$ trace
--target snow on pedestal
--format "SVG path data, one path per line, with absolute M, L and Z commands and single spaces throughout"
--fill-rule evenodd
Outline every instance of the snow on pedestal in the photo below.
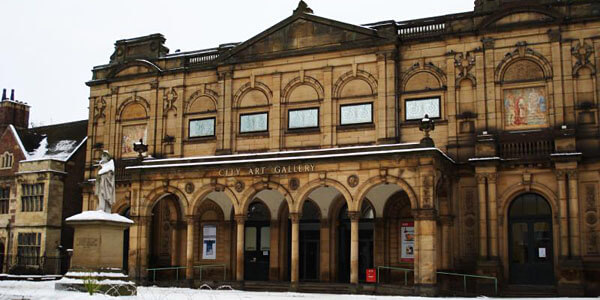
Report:
M 132 224 L 135 222 L 125 217 L 118 214 L 113 214 L 107 213 L 103 211 L 98 210 L 96 211 L 85 211 L 79 214 L 69 217 L 64 221 L 71 222 L 94 221 L 105 221 Z

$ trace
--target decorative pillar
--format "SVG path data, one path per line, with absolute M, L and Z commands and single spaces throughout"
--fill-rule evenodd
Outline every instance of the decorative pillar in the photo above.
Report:
M 486 188 L 485 184 L 486 180 L 485 174 L 477 174 L 476 177 L 478 184 L 479 215 L 479 255 L 480 259 L 487 259 L 488 255 L 487 240 L 487 223 Z
M 299 227 L 300 215 L 297 213 L 290 213 L 289 217 L 291 221 L 291 282 L 294 284 L 299 281 Z
M 580 248 L 579 207 L 578 198 L 578 187 L 577 170 L 571 170 L 567 171 L 569 183 L 569 224 L 570 246 L 570 257 L 580 257 L 581 253 Z
M 187 235 L 186 248 L 187 246 L 186 253 L 186 279 L 190 281 L 193 280 L 194 268 L 193 270 L 194 254 L 194 238 L 195 220 L 193 216 L 187 216 Z
M 560 257 L 565 258 L 569 256 L 569 247 L 568 224 L 568 215 L 567 194 L 566 187 L 565 172 L 561 170 L 557 170 L 555 173 L 557 178 L 558 186 L 559 210 L 559 222 L 560 238 L 559 243 L 560 247 Z
M 244 281 L 244 240 L 245 226 L 244 228 L 246 216 L 244 215 L 235 215 L 235 219 L 237 226 L 237 231 L 236 254 L 236 281 Z
M 152 217 L 150 216 L 131 216 L 131 218 L 134 222 L 134 226 L 131 227 L 130 234 L 130 239 L 133 243 L 130 246 L 131 254 L 128 261 L 129 263 L 129 276 L 139 282 L 143 282 L 147 278 L 148 274 L 146 270 L 148 267 L 148 256 L 150 244 L 150 232 L 149 228 Z
M 442 233 L 442 245 L 440 245 L 442 255 L 441 256 L 441 269 L 445 270 L 449 270 L 450 268 L 451 248 L 450 229 L 452 222 L 453 217 L 449 215 L 441 216 L 440 217 Z
M 498 259 L 498 224 L 497 220 L 498 216 L 497 211 L 496 185 L 497 174 L 493 173 L 487 175 L 488 190 L 487 188 L 488 196 L 488 225 L 489 233 L 488 231 L 489 249 L 489 256 L 494 259 Z
M 415 236 L 416 240 L 415 247 L 415 277 L 414 281 L 416 289 L 418 295 L 425 296 L 436 296 L 438 292 L 437 285 L 437 229 L 437 210 L 430 208 L 426 209 L 417 209 L 412 211 L 415 218 Z
M 351 265 L 350 282 L 352 284 L 358 284 L 359 273 L 359 228 L 360 212 L 354 212 L 348 211 L 348 216 L 351 221 L 351 233 L 350 256 L 350 267 Z

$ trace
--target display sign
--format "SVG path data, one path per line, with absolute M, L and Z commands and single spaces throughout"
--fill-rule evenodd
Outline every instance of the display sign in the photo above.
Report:
M 538 257 L 541 258 L 546 258 L 546 248 L 538 248 Z
M 376 283 L 377 281 L 376 269 L 366 269 L 366 282 L 371 283 Z
M 137 155 L 133 148 L 133 144 L 141 139 L 144 144 L 148 143 L 147 142 L 147 128 L 145 124 L 141 125 L 123 126 L 122 131 L 122 148 L 121 152 L 122 156 L 133 156 Z
M 308 109 L 304 109 L 288 110 L 288 128 L 290 129 L 311 128 L 315 128 L 319 126 L 319 108 L 310 108 Z
M 197 119 L 189 121 L 189 137 L 191 138 L 198 137 L 215 136 L 215 118 L 208 118 L 206 119 Z
M 240 115 L 240 133 L 263 132 L 268 130 L 268 113 L 256 113 L 250 114 Z
M 203 250 L 202 259 L 216 259 L 216 226 L 212 225 L 205 225 L 203 228 Z
M 341 105 L 340 108 L 340 124 L 342 125 L 363 124 L 372 123 L 372 103 L 365 103 L 361 104 Z
M 405 120 L 418 120 L 422 119 L 426 114 L 430 118 L 441 118 L 440 107 L 440 102 L 441 102 L 439 97 L 432 97 L 434 98 L 412 99 L 407 99 L 405 102 Z
M 415 237 L 414 228 L 414 222 L 402 222 L 400 227 L 401 235 L 401 261 L 406 262 L 414 262 L 414 241 Z

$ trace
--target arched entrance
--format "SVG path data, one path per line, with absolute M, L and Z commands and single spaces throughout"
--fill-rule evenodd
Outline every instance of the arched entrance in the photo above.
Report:
M 149 268 L 180 266 L 184 265 L 186 256 L 185 249 L 181 243 L 185 238 L 185 233 L 186 225 L 183 221 L 182 213 L 176 196 L 171 194 L 165 196 L 154 205 L 152 212 L 152 223 L 150 229 L 150 253 Z M 160 280 L 175 278 L 176 274 L 173 272 L 159 272 L 157 275 L 157 281 L 160 273 Z
M 128 228 L 124 230 L 123 235 L 123 257 L 122 259 L 123 263 L 122 267 L 125 274 L 129 273 L 128 272 L 129 245 L 129 241 L 130 229 Z M 130 219 L 130 208 L 128 207 L 120 214 L 123 216 Z
M 319 280 L 320 248 L 320 219 L 321 219 L 319 207 L 311 201 L 308 200 L 304 202 L 302 212 L 299 229 L 300 229 L 299 236 L 299 273 L 301 281 L 315 281 Z
M 412 269 L 414 268 L 414 244 L 415 240 L 414 221 L 412 214 L 410 201 L 405 191 L 399 190 L 390 196 L 385 205 L 384 214 L 384 256 L 383 261 L 384 265 Z M 393 272 L 389 271 L 379 275 L 386 278 L 379 278 L 387 282 L 402 282 L 404 279 L 404 272 Z M 408 272 L 409 281 L 412 281 L 413 272 Z
M 530 193 L 521 195 L 514 200 L 510 206 L 508 215 L 510 274 L 510 281 L 514 284 L 554 284 L 553 259 L 553 249 L 552 216 L 551 208 L 547 201 L 538 194 Z
M 368 201 L 364 200 L 362 205 L 360 214 L 359 229 L 359 246 L 358 253 L 359 259 L 358 266 L 359 281 L 364 281 L 366 276 L 366 268 L 373 268 L 373 247 L 374 233 L 373 235 L 375 213 L 373 208 Z M 344 204 L 339 214 L 338 243 L 338 281 L 343 282 L 350 282 L 350 258 L 351 236 L 351 222 L 349 217 L 347 204 Z
M 267 281 L 269 278 L 270 254 L 270 213 L 268 207 L 261 202 L 255 201 L 249 205 L 248 210 L 247 219 L 245 223 L 244 242 L 244 280 Z

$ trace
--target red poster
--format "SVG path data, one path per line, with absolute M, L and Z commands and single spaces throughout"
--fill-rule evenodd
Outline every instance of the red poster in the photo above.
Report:
M 414 222 L 401 222 L 400 232 L 401 236 L 400 242 L 401 242 L 400 248 L 401 252 L 401 261 L 406 262 L 414 262 L 414 241 L 415 237 L 414 226 Z
M 376 269 L 366 269 L 366 282 L 371 283 L 375 283 L 377 282 Z

